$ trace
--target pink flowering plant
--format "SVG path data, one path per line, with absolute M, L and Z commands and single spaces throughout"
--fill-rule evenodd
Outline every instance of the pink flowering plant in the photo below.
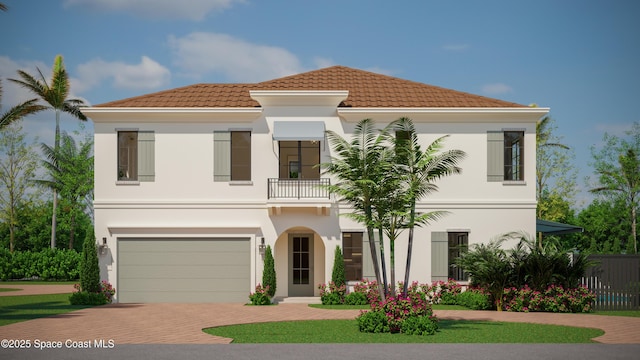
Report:
M 526 285 L 519 289 L 513 287 L 504 290 L 503 301 L 504 310 L 518 312 L 550 312 L 573 313 L 584 313 L 593 311 L 593 305 L 595 300 L 595 296 L 588 288 L 581 286 L 575 288 L 565 289 L 561 286 L 557 285 L 550 285 L 545 291 L 534 291 Z
M 71 295 L 69 299 L 72 305 L 102 305 L 111 303 L 116 292 L 115 288 L 107 281 L 103 281 L 99 283 L 100 290 L 96 292 L 92 292 L 82 291 L 79 283 L 74 284 L 74 291 Z
M 269 294 L 269 286 L 262 286 L 261 284 L 257 284 L 254 292 L 249 294 L 249 298 L 252 305 L 271 305 L 271 297 L 267 294 Z
M 345 303 L 346 285 L 342 285 L 338 286 L 334 282 L 330 282 L 328 285 L 324 284 L 319 284 L 318 288 L 320 292 L 321 301 L 323 305 L 339 305 Z
M 437 318 L 434 316 L 429 302 L 416 292 L 411 297 L 390 297 L 383 301 L 378 301 L 371 302 L 371 311 L 362 311 L 357 319 L 360 332 L 383 332 L 428 335 L 434 335 L 438 328 Z

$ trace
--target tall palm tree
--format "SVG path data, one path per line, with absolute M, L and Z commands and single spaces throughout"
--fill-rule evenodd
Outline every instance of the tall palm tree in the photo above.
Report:
M 338 182 L 327 186 L 330 192 L 337 194 L 341 201 L 345 201 L 353 206 L 355 212 L 347 215 L 366 225 L 372 261 L 381 299 L 385 300 L 385 293 L 383 287 L 375 244 L 373 214 L 373 203 L 375 192 L 376 178 L 380 171 L 380 167 L 384 165 L 381 161 L 381 153 L 384 146 L 384 137 L 380 135 L 371 119 L 363 119 L 356 125 L 351 143 L 332 131 L 327 131 L 327 137 L 334 153 L 330 162 L 321 165 L 325 174 L 333 175 Z
M 61 196 L 62 208 L 70 214 L 70 230 L 68 248 L 73 249 L 75 237 L 75 221 L 78 214 L 86 210 L 88 201 L 90 200 L 93 189 L 93 170 L 92 141 L 86 141 L 78 146 L 72 136 L 65 133 L 61 134 L 61 146 L 57 149 L 45 144 L 41 144 L 41 148 L 46 159 L 41 162 L 51 178 L 45 180 L 37 180 L 36 183 L 58 192 Z
M 40 69 L 37 69 L 39 77 L 37 78 L 22 70 L 18 70 L 18 74 L 21 79 L 11 79 L 9 80 L 27 89 L 39 97 L 43 101 L 48 104 L 47 108 L 55 111 L 55 119 L 56 123 L 55 132 L 55 151 L 60 147 L 60 116 L 62 112 L 67 113 L 80 120 L 85 121 L 87 120 L 86 116 L 80 111 L 80 106 L 84 105 L 83 101 L 79 99 L 68 99 L 70 91 L 70 85 L 69 78 L 64 66 L 62 55 L 57 55 L 54 60 L 51 79 L 48 83 Z M 57 191 L 54 188 L 53 195 L 53 206 L 51 240 L 51 248 L 56 248 L 56 218 L 58 199 Z
M 426 196 L 438 190 L 435 181 L 443 177 L 454 174 L 459 174 L 462 170 L 458 165 L 466 156 L 466 152 L 459 150 L 449 150 L 441 153 L 443 143 L 447 136 L 440 137 L 433 142 L 423 151 L 420 146 L 417 134 L 413 122 L 410 118 L 403 117 L 390 124 L 397 133 L 403 135 L 396 138 L 395 147 L 398 172 L 404 179 L 406 189 L 405 193 L 409 213 L 407 225 L 409 232 L 403 294 L 407 294 L 410 273 L 412 250 L 414 235 L 414 228 L 436 220 L 445 215 L 445 211 L 436 211 L 420 214 L 416 212 L 416 203 Z
M 41 105 L 36 104 L 38 100 L 36 99 L 31 99 L 15 106 L 11 108 L 5 113 L 1 114 L 0 123 L 0 130 L 8 126 L 15 121 L 20 119 L 26 116 L 46 109 L 46 107 Z M 2 98 L 3 90 L 1 80 L 0 83 L 0 105 Z

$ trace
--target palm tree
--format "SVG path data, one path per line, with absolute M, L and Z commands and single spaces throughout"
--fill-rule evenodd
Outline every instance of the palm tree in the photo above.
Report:
M 26 116 L 46 109 L 46 107 L 41 105 L 36 104 L 38 100 L 36 99 L 31 99 L 13 107 L 6 112 L 1 115 L 0 122 L 0 130 L 10 125 L 15 121 L 20 119 Z M 3 90 L 1 80 L 0 83 L 0 105 L 2 98 Z
M 568 151 L 569 147 L 560 143 L 552 141 L 552 128 L 550 127 L 553 122 L 552 118 L 548 116 L 545 116 L 536 123 L 536 146 L 537 150 L 543 149 L 549 147 L 560 148 Z M 546 184 L 546 180 L 549 178 L 549 174 L 544 172 L 539 167 L 536 169 L 537 191 L 537 198 L 539 202 L 541 198 Z
M 340 200 L 350 203 L 354 209 L 354 213 L 348 215 L 366 226 L 372 261 L 381 300 L 386 299 L 383 287 L 375 244 L 373 214 L 373 204 L 375 193 L 376 178 L 380 172 L 380 168 L 385 165 L 381 162 L 384 137 L 380 135 L 371 119 L 363 119 L 356 126 L 350 143 L 332 131 L 327 131 L 327 137 L 334 153 L 329 163 L 322 164 L 324 174 L 331 174 L 337 179 L 337 183 L 327 186 L 330 192 L 337 194 Z
M 41 162 L 51 177 L 47 180 L 37 180 L 36 183 L 58 192 L 61 196 L 61 204 L 63 209 L 70 214 L 70 232 L 68 248 L 73 249 L 75 234 L 75 222 L 77 215 L 86 209 L 88 200 L 90 201 L 93 188 L 93 168 L 92 141 L 87 141 L 77 146 L 75 140 L 70 135 L 63 133 L 61 137 L 61 146 L 57 149 L 42 143 L 41 148 L 46 159 Z
M 440 137 L 433 142 L 423 151 L 420 146 L 415 128 L 411 119 L 403 117 L 390 124 L 401 137 L 396 136 L 395 146 L 397 171 L 404 178 L 408 211 L 409 212 L 407 225 L 409 232 L 403 294 L 407 294 L 410 273 L 412 250 L 414 235 L 414 228 L 436 220 L 445 215 L 445 211 L 436 211 L 420 214 L 416 212 L 416 202 L 439 189 L 434 182 L 443 177 L 454 174 L 459 174 L 462 170 L 457 164 L 467 156 L 463 150 L 452 150 L 441 152 L 442 144 L 447 136 Z
M 70 114 L 76 118 L 83 121 L 87 120 L 86 116 L 80 111 L 80 106 L 84 105 L 83 101 L 79 99 L 68 99 L 70 88 L 70 84 L 68 76 L 63 63 L 63 59 L 61 55 L 57 55 L 54 60 L 51 79 L 49 83 L 38 68 L 39 79 L 22 70 L 18 70 L 18 74 L 21 79 L 9 79 L 12 81 L 29 90 L 36 95 L 48 105 L 47 109 L 54 109 L 56 123 L 55 132 L 55 144 L 54 148 L 56 152 L 60 145 L 60 114 L 63 112 Z M 52 217 L 51 248 L 56 248 L 56 218 L 58 199 L 57 191 L 53 189 L 53 212 Z

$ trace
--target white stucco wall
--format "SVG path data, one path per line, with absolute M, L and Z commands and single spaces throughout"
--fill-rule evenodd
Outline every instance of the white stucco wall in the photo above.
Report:
M 110 254 L 100 257 L 103 280 L 107 279 L 117 288 L 117 238 L 141 236 L 166 237 L 250 237 L 252 249 L 251 291 L 262 278 L 262 260 L 257 249 L 261 237 L 273 248 L 278 276 L 278 295 L 286 296 L 286 241 L 275 242 L 291 228 L 303 227 L 313 230 L 316 238 L 314 280 L 316 284 L 330 281 L 335 245 L 341 245 L 341 231 L 364 229 L 340 214 L 348 208 L 323 200 L 318 204 L 330 207 L 329 215 L 318 215 L 313 212 L 284 212 L 280 215 L 269 215 L 268 207 L 276 205 L 286 207 L 287 203 L 267 199 L 267 178 L 278 178 L 278 145 L 271 135 L 274 121 L 323 121 L 327 129 L 350 138 L 359 115 L 352 115 L 346 120 L 337 115 L 335 107 L 318 106 L 292 107 L 275 106 L 265 108 L 261 114 L 230 120 L 214 113 L 194 120 L 185 115 L 165 116 L 155 121 L 151 115 L 95 113 L 95 230 L 97 239 L 107 238 Z M 419 204 L 419 211 L 446 210 L 449 214 L 440 220 L 416 231 L 411 279 L 422 282 L 430 282 L 431 231 L 468 230 L 470 244 L 488 241 L 500 234 L 513 231 L 535 232 L 535 122 L 539 114 L 513 115 L 508 112 L 489 115 L 470 112 L 442 115 L 408 111 L 404 116 L 413 117 L 423 148 L 440 136 L 449 135 L 444 144 L 444 149 L 459 149 L 467 152 L 467 157 L 460 165 L 464 172 L 438 181 L 439 190 Z M 117 131 L 124 129 L 151 130 L 155 132 L 155 181 L 129 185 L 118 184 L 116 178 Z M 213 182 L 213 132 L 218 130 L 252 130 L 252 183 Z M 525 182 L 515 185 L 487 181 L 487 130 L 523 129 L 525 133 Z M 396 243 L 396 280 L 402 280 L 406 258 L 406 234 Z M 363 113 L 361 118 L 373 116 L 380 128 L 398 117 L 393 115 Z M 330 145 L 323 142 L 321 146 L 321 162 L 329 161 Z M 294 206 L 314 206 L 313 201 L 288 202 Z

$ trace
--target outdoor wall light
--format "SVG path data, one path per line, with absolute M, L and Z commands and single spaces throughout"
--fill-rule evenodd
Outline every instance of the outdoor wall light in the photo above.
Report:
M 260 255 L 263 256 L 264 256 L 265 250 L 265 238 L 263 237 L 261 237 L 261 242 L 258 246 Z
M 102 239 L 102 244 L 99 245 L 99 251 L 101 255 L 105 255 L 107 253 L 108 247 L 107 243 L 107 239 L 108 238 L 104 237 Z

